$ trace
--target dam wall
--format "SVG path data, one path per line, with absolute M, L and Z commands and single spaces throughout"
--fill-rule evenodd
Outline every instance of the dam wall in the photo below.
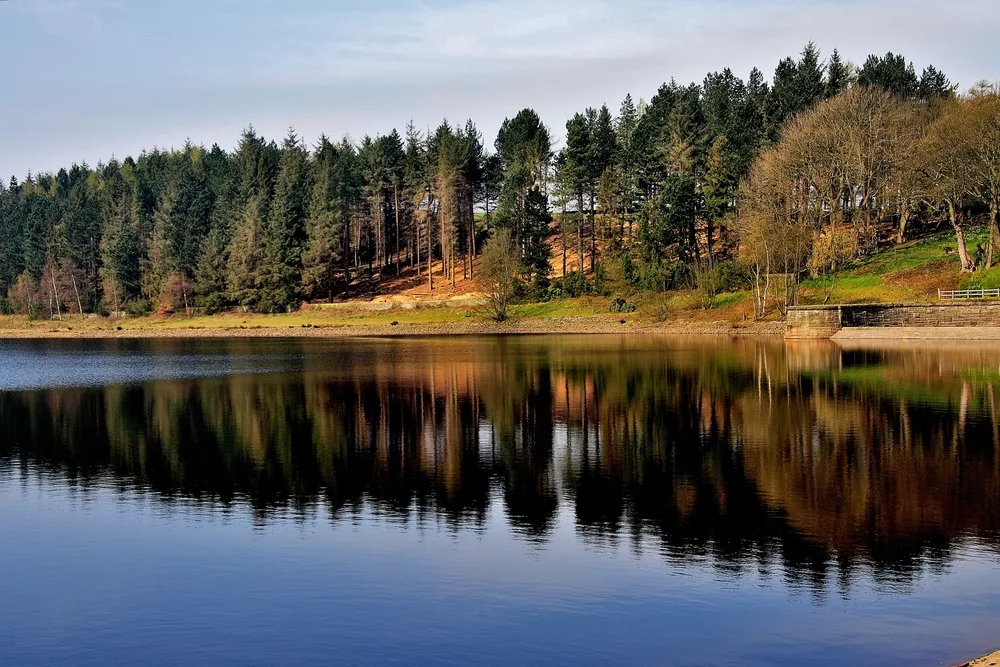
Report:
M 861 328 L 943 328 L 1000 327 L 1000 302 L 990 301 L 975 301 L 959 303 L 898 304 L 867 304 L 800 306 L 788 308 L 786 338 L 829 338 L 844 329 Z

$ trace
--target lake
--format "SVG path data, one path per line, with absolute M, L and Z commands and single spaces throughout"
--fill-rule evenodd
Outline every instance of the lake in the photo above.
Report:
M 995 648 L 1000 639 L 1000 461 L 1000 347 L 961 345 L 842 346 L 829 342 L 594 336 L 410 339 L 0 341 L 0 663 L 15 665 L 529 664 L 816 665 L 952 664 Z

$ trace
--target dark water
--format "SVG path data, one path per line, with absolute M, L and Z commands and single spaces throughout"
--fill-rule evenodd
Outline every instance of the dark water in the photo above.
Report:
M 13 665 L 420 664 L 650 664 L 827 665 L 952 664 L 1000 644 L 1000 439 L 996 413 L 1000 379 L 1000 347 L 841 348 L 836 345 L 748 341 L 541 337 L 387 341 L 0 341 L 0 663 Z

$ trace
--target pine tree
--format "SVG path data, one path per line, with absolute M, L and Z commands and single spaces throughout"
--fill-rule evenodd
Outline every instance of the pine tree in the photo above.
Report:
M 538 263 L 539 258 L 548 252 L 545 242 L 548 236 L 547 176 L 552 154 L 550 135 L 534 110 L 524 109 L 512 119 L 505 119 L 500 128 L 495 144 L 498 155 L 504 167 L 505 174 L 496 214 L 497 225 L 511 229 L 526 265 L 537 272 L 547 273 L 548 267 Z M 586 153 L 581 161 L 586 171 Z
M 116 313 L 124 310 L 125 306 L 139 297 L 141 292 L 141 274 L 142 248 L 135 220 L 136 215 L 127 202 L 122 202 L 106 221 L 102 236 L 101 247 L 102 266 L 101 270 L 102 288 L 105 303 L 110 311 Z
M 584 234 L 585 196 L 589 192 L 592 145 L 591 131 L 584 115 L 577 112 L 566 124 L 567 132 L 566 144 L 559 158 L 561 164 L 560 175 L 567 193 L 572 193 L 575 200 L 574 228 L 577 238 L 577 264 L 582 274 L 585 266 L 584 255 Z
M 144 263 L 142 275 L 142 290 L 145 297 L 155 303 L 160 299 L 162 290 L 169 276 L 179 270 L 170 236 L 172 231 L 174 202 L 177 196 L 176 190 L 171 186 L 164 195 L 160 205 L 154 214 L 152 236 L 148 243 L 146 263 Z
M 714 259 L 713 247 L 715 230 L 728 213 L 736 198 L 737 176 L 733 168 L 733 160 L 728 147 L 728 140 L 726 134 L 721 134 L 716 137 L 709 152 L 705 177 L 702 187 L 703 207 L 703 216 L 707 222 L 706 237 L 710 264 Z
M 597 262 L 597 234 L 596 211 L 599 185 L 606 171 L 612 167 L 618 149 L 613 120 L 606 105 L 602 105 L 601 110 L 588 109 L 587 114 L 591 140 L 587 157 L 587 183 L 589 199 L 589 217 L 591 237 L 591 272 L 596 272 Z
M 834 49 L 826 65 L 825 97 L 828 99 L 834 97 L 846 89 L 849 85 L 852 72 L 849 64 L 843 61 L 837 49 Z
M 912 99 L 918 95 L 918 80 L 912 63 L 908 63 L 902 55 L 898 55 L 888 52 L 883 58 L 871 54 L 857 73 L 858 84 L 864 86 L 876 86 L 884 89 L 901 99 Z
M 796 68 L 796 88 L 800 110 L 807 110 L 824 97 L 826 87 L 824 81 L 824 69 L 819 50 L 815 43 L 809 42 L 803 50 Z
M 767 116 L 768 136 L 772 141 L 776 140 L 783 124 L 792 117 L 810 108 L 825 96 L 824 69 L 821 63 L 819 50 L 813 42 L 809 42 L 803 50 L 798 62 L 790 58 L 782 59 L 776 68 L 773 83 L 767 102 Z
M 203 244 L 194 273 L 196 305 L 204 309 L 206 313 L 210 314 L 224 310 L 229 304 L 227 297 L 227 269 L 228 265 L 227 246 L 227 241 L 224 237 L 221 227 L 214 227 L 211 231 Z
M 247 310 L 256 310 L 260 301 L 259 287 L 262 281 L 262 265 L 264 260 L 263 243 L 263 226 L 259 213 L 261 206 L 256 198 L 251 198 L 244 206 L 242 217 L 238 224 L 229 248 L 226 281 L 228 301 Z
M 306 152 L 296 134 L 291 129 L 282 146 L 279 171 L 270 213 L 264 231 L 264 261 L 261 272 L 259 309 L 265 312 L 284 312 L 296 306 L 299 302 L 302 274 L 302 250 L 305 238 L 305 217 L 308 195 L 308 177 Z
M 306 244 L 302 256 L 302 288 L 307 298 L 332 298 L 336 284 L 337 256 L 341 249 L 341 206 L 338 196 L 338 186 L 336 170 L 337 149 L 324 134 L 320 138 L 313 162 L 314 181 L 306 223 Z
M 338 185 L 338 199 L 340 206 L 340 217 L 342 225 L 341 244 L 345 288 L 351 284 L 351 266 L 357 266 L 360 260 L 358 243 L 355 243 L 355 231 L 360 229 L 359 217 L 363 198 L 363 188 L 364 182 L 362 162 L 353 144 L 346 137 L 337 145 L 336 174 L 336 181 Z
M 427 243 L 427 218 L 424 214 L 425 210 L 427 162 L 426 146 L 423 137 L 411 121 L 406 128 L 406 143 L 403 166 L 402 181 L 403 192 L 401 202 L 410 234 L 413 257 L 418 275 L 422 272 L 421 257 L 427 258 L 424 247 Z M 428 275 L 430 264 L 428 259 Z
M 77 289 L 82 295 L 81 299 L 86 310 L 93 312 L 98 308 L 100 299 L 100 281 L 99 277 L 100 257 L 100 247 L 102 220 L 98 193 L 99 177 L 97 173 L 91 171 L 85 165 L 81 167 L 75 165 L 69 172 L 70 179 L 68 200 L 63 218 L 63 233 L 66 245 L 65 254 L 74 265 L 79 275 Z
M 177 158 L 177 165 L 172 180 L 176 185 L 176 193 L 169 228 L 171 250 L 175 259 L 175 271 L 183 274 L 185 278 L 192 276 L 199 257 L 201 243 L 211 228 L 214 203 L 214 196 L 205 173 L 205 150 L 188 144 Z
M 955 91 L 955 87 L 943 72 L 930 65 L 923 70 L 918 86 L 918 93 L 920 98 L 924 100 L 929 100 L 937 98 L 948 98 L 953 96 Z
M 639 123 L 639 115 L 631 95 L 627 95 L 620 108 L 615 130 L 617 136 L 618 152 L 616 160 L 620 175 L 621 192 L 619 194 L 623 216 L 628 219 L 640 195 L 638 179 L 638 162 L 635 134 Z

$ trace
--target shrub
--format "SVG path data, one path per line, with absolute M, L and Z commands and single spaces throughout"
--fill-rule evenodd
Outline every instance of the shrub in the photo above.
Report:
M 626 299 L 620 296 L 616 296 L 612 300 L 609 306 L 609 311 L 613 313 L 631 313 L 636 312 L 636 305 L 632 302 L 627 301 Z
M 151 301 L 145 299 L 133 301 L 126 305 L 125 310 L 126 315 L 130 317 L 141 317 L 149 314 L 153 312 L 153 305 Z
M 967 276 L 960 284 L 960 289 L 1000 289 L 1000 265 L 991 269 L 978 271 Z
M 696 290 L 701 305 L 704 310 L 709 310 L 715 307 L 716 303 L 716 298 L 719 291 L 718 280 L 718 273 L 715 266 L 696 266 L 694 270 Z
M 671 313 L 670 304 L 670 295 L 662 292 L 653 292 L 648 297 L 643 307 L 643 312 L 653 321 L 658 323 L 663 322 L 669 319 Z
M 160 299 L 156 306 L 156 314 L 165 315 L 183 311 L 188 313 L 193 296 L 191 288 L 184 276 L 179 274 L 171 274 L 162 287 Z
M 593 284 L 588 281 L 585 276 L 579 272 L 573 271 L 560 278 L 553 279 L 548 282 L 548 286 L 543 295 L 543 300 L 566 298 L 573 298 L 593 293 L 594 289 Z
M 835 272 L 858 257 L 860 250 L 857 235 L 853 229 L 838 228 L 821 235 L 814 243 L 812 253 L 809 259 L 809 268 L 813 277 Z
M 675 259 L 675 261 L 644 265 L 640 271 L 639 282 L 643 288 L 652 290 L 663 291 L 677 290 L 691 286 L 693 282 L 691 267 L 684 262 Z
M 571 297 L 577 297 L 586 294 L 590 291 L 590 286 L 584 274 L 578 271 L 574 271 L 567 274 L 562 280 L 563 289 L 566 294 Z
M 8 291 L 8 298 L 11 310 L 15 313 L 28 315 L 32 319 L 37 316 L 38 306 L 37 299 L 38 285 L 28 272 L 23 272 L 17 279 L 14 284 Z
M 723 293 L 744 291 L 750 289 L 750 276 L 748 268 L 740 262 L 733 260 L 724 260 L 719 262 L 715 266 L 717 276 L 719 292 Z

